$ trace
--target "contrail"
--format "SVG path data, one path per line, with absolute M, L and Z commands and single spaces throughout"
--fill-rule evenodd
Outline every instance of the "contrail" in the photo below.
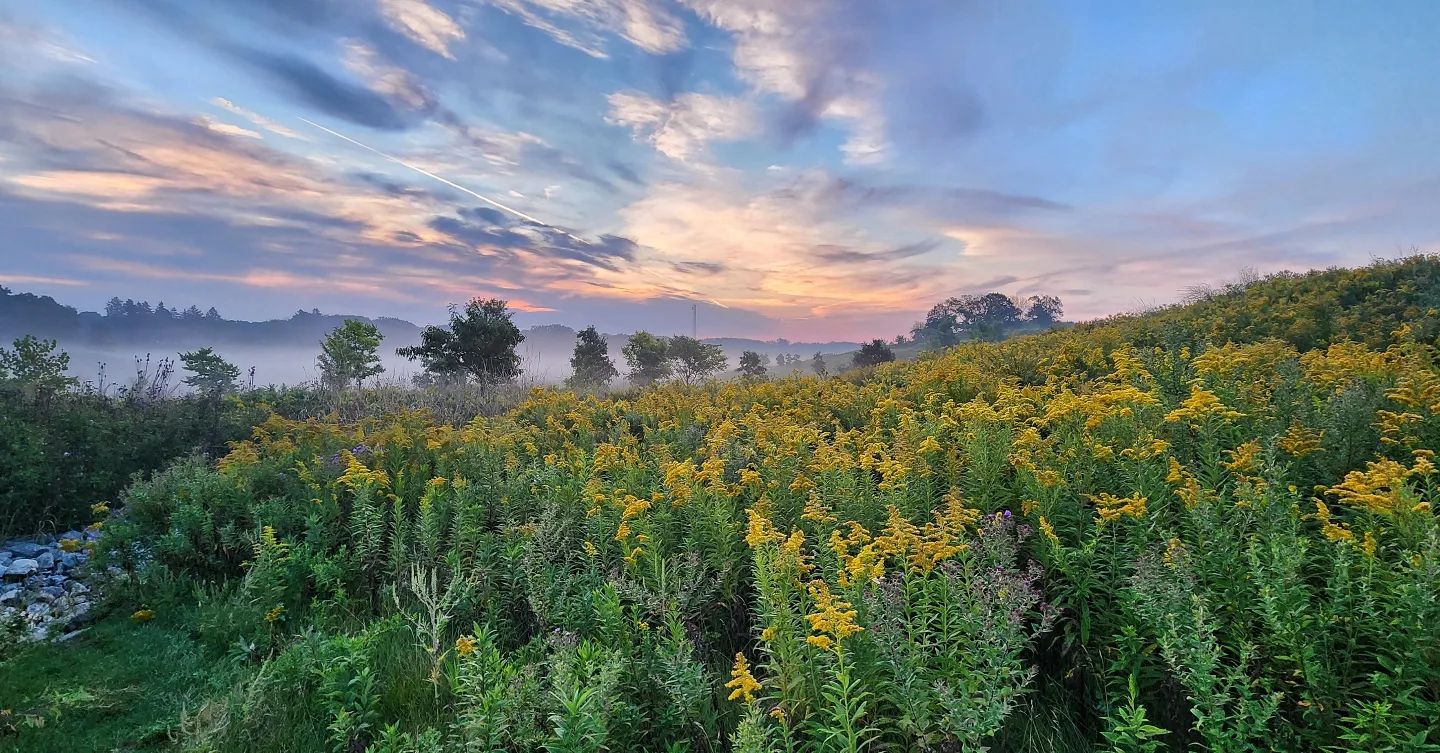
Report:
M 474 197 L 510 214 L 530 222 L 556 230 L 578 242 L 589 243 L 566 230 L 489 198 L 481 194 L 438 175 L 367 145 L 336 131 L 302 117 L 298 119 L 307 124 L 379 156 Z

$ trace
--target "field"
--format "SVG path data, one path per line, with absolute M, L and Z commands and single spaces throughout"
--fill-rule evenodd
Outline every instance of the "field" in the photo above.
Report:
M 454 427 L 410 411 L 346 422 L 269 418 L 213 465 L 187 460 L 132 487 L 111 511 L 99 509 L 99 557 L 121 569 L 101 639 L 138 646 L 155 631 L 174 631 L 184 660 L 133 650 L 114 676 L 156 663 L 149 682 L 191 688 L 188 703 L 144 711 L 145 734 L 111 723 L 115 736 L 92 744 L 216 751 L 1155 751 L 1440 751 L 1440 530 L 1434 448 L 1440 445 L 1440 259 L 1420 257 L 1359 269 L 1272 278 L 1186 305 L 829 377 L 663 386 L 603 399 L 541 389 L 510 413 Z M 48 710 L 33 687 L 0 743 L 40 751 L 89 726 Z M 9 665 L 39 676 L 89 639 L 24 652 Z M 104 681 L 146 692 L 144 677 Z

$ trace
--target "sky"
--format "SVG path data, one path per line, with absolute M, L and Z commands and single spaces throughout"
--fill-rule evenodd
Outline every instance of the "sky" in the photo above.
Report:
M 1436 249 L 1440 236 L 1439 2 L 1065 2 L 920 0 L 0 0 L 0 284 L 96 310 L 112 295 L 218 308 L 227 318 L 283 318 L 299 308 L 440 322 L 447 306 L 477 296 L 507 299 L 522 325 L 556 323 L 613 331 L 687 332 L 694 303 L 702 336 L 856 340 L 904 333 L 934 302 L 959 293 L 1057 294 L 1074 320 L 1173 302 L 1191 285 L 1235 278 L 1242 269 L 1300 271 Z

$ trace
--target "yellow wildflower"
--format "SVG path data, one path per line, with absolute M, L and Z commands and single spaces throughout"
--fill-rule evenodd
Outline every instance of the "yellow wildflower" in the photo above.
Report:
M 762 689 L 761 685 L 751 673 L 748 662 L 742 653 L 736 653 L 731 679 L 723 686 L 732 690 L 727 699 L 731 701 L 740 700 L 747 704 L 755 700 L 754 693 Z
M 1127 517 L 1140 518 L 1146 516 L 1148 499 L 1137 492 L 1126 498 L 1120 498 L 1108 493 L 1103 493 L 1099 495 L 1088 495 L 1090 500 L 1096 505 L 1096 511 L 1099 517 L 1099 524 L 1103 525 L 1120 520 Z
M 1244 417 L 1244 413 L 1226 407 L 1217 395 L 1203 387 L 1198 382 L 1192 385 L 1191 393 L 1180 407 L 1165 415 L 1166 422 L 1184 422 L 1196 425 L 1203 423 L 1211 418 L 1230 419 Z
M 476 643 L 474 639 L 468 635 L 459 637 L 455 642 L 454 650 L 458 656 L 463 657 L 468 656 L 474 652 L 476 648 Z

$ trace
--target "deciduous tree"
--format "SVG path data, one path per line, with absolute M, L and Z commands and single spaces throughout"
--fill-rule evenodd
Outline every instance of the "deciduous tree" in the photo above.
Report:
M 385 372 L 378 355 L 378 349 L 383 336 L 374 324 L 355 320 L 346 320 L 343 325 L 332 330 L 321 343 L 322 351 L 317 360 L 324 381 L 331 386 L 342 388 L 352 382 L 358 387 L 368 378 Z
M 619 374 L 614 362 L 609 356 L 608 343 L 593 325 L 576 333 L 576 342 L 570 362 L 574 373 L 566 380 L 567 385 L 576 390 L 586 390 L 603 388 Z
M 484 385 L 490 385 L 511 382 L 522 373 L 517 347 L 525 339 L 514 323 L 506 301 L 498 299 L 480 299 L 476 298 L 461 308 L 451 306 L 449 328 L 430 326 L 421 332 L 421 345 L 397 349 L 397 354 L 421 362 L 428 373 L 442 380 L 469 377 Z
M 629 367 L 628 379 L 637 386 L 647 386 L 667 378 L 673 373 L 673 367 L 669 352 L 669 343 L 663 338 L 657 337 L 645 331 L 639 331 L 632 335 L 622 351 Z

